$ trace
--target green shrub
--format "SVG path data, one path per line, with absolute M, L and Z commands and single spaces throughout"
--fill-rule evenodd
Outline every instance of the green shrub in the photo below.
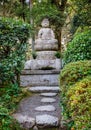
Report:
M 85 78 L 79 82 L 78 82 L 72 86 L 71 85 L 67 92 L 65 97 L 67 101 L 67 107 L 69 114 L 69 115 L 71 119 L 72 120 L 74 121 L 74 125 L 71 127 L 74 128 L 76 130 L 90 130 L 91 128 L 91 77 L 86 77 L 88 78 Z
M 61 87 L 64 86 L 66 87 L 67 86 L 71 85 L 85 77 L 89 75 L 91 75 L 91 60 L 87 61 L 89 60 L 84 61 L 86 60 L 82 61 L 79 61 L 70 63 L 66 65 L 65 66 L 61 72 L 60 75 L 60 83 Z
M 55 54 L 55 58 L 56 57 L 60 59 L 62 56 L 61 57 L 61 52 L 57 51 Z
M 20 126 L 19 125 L 13 118 L 14 117 L 11 117 L 9 113 L 7 108 L 4 108 L 4 107 L 0 105 L 0 130 L 21 130 Z
M 36 59 L 37 58 L 37 54 L 36 51 L 33 51 L 32 54 L 33 59 Z
M 67 105 L 68 105 L 68 101 L 69 103 L 70 101 L 67 96 L 67 91 L 68 93 L 69 89 L 73 88 L 75 83 L 78 82 L 82 81 L 85 77 L 90 76 L 91 78 L 91 61 L 85 60 L 87 61 L 79 61 L 67 64 L 63 69 L 60 74 L 60 80 L 61 96 L 61 104 L 63 116 L 66 120 L 68 120 L 66 119 L 71 120 L 71 121 L 69 121 L 68 126 L 68 127 L 72 128 L 71 127 L 74 123 L 73 121 L 72 123 L 72 117 L 71 116 L 73 115 L 70 115 L 71 112 Z M 73 97 L 75 96 L 74 94 Z M 73 94 L 72 92 L 71 94 Z M 84 81 L 85 83 L 85 80 Z M 90 92 L 91 94 L 91 91 Z
M 64 55 L 64 60 L 65 64 L 70 63 L 68 62 L 73 62 L 81 60 L 91 60 L 91 30 L 87 31 L 86 31 L 82 33 L 77 35 L 73 38 L 72 42 L 68 43 L 67 49 Z
M 0 130 L 21 130 L 20 126 L 16 121 L 16 120 L 12 118 L 12 113 L 14 113 L 18 104 L 22 98 L 24 98 L 28 93 L 27 91 L 23 91 L 23 87 L 21 91 L 21 88 L 16 84 L 11 85 L 13 84 L 0 88 Z M 21 129 L 23 130 L 23 128 Z
M 11 117 L 11 115 L 15 110 L 17 104 L 21 99 L 23 95 L 21 94 L 21 90 L 19 86 L 19 77 L 25 61 L 26 56 L 26 52 L 28 43 L 27 41 L 29 37 L 30 29 L 30 25 L 27 24 L 19 20 L 14 20 L 6 18 L 0 18 L 0 130 L 20 130 L 19 126 L 15 120 Z
M 26 52 L 27 47 L 28 43 L 27 41 L 29 36 L 30 25 L 24 23 L 24 22 L 17 20 L 13 19 L 3 18 L 0 17 L 0 81 L 1 83 L 14 82 L 12 83 L 16 82 L 19 77 L 19 75 L 23 66 L 25 60 Z M 15 78 L 16 77 L 18 78 Z

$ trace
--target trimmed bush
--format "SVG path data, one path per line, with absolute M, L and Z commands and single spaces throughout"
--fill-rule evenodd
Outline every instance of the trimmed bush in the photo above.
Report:
M 28 44 L 27 40 L 28 40 L 30 33 L 30 25 L 27 24 L 19 20 L 15 20 L 6 18 L 0 18 L 0 81 L 1 83 L 14 82 L 12 83 L 17 82 L 18 79 L 19 81 L 19 75 L 22 69 L 25 59 L 27 46 Z M 17 80 L 16 78 L 17 76 Z
M 74 125 L 71 127 L 74 128 L 76 130 L 87 130 L 91 129 L 91 77 L 86 77 L 88 78 L 85 78 L 79 82 L 78 82 L 69 88 L 66 94 L 66 97 L 65 97 L 67 101 L 67 107 L 69 114 L 70 117 L 73 122 L 74 120 Z
M 64 63 L 66 64 L 70 62 L 73 62 L 81 60 L 91 60 L 91 30 L 87 30 L 89 31 L 86 31 L 80 34 L 77 34 L 70 43 L 68 43 L 67 49 L 64 55 Z
M 89 120 L 89 115 L 87 118 L 85 117 L 88 115 L 85 115 L 89 112 L 85 113 L 84 114 L 84 110 L 82 114 L 84 115 L 82 116 L 81 114 L 81 119 L 80 120 L 80 116 L 79 112 L 80 114 L 81 109 L 80 107 L 85 108 L 87 108 L 86 104 L 91 105 L 89 102 L 91 98 L 91 96 L 89 97 L 86 95 L 91 95 L 91 83 L 90 85 L 91 81 L 91 61 L 85 60 L 87 61 L 79 61 L 67 64 L 63 69 L 60 74 L 60 80 L 61 96 L 61 104 L 63 117 L 67 122 L 66 121 L 69 130 L 70 130 L 73 125 L 74 125 L 74 128 L 77 128 L 72 130 L 89 130 L 84 128 L 85 129 L 82 129 L 83 126 L 86 126 L 88 129 L 89 127 L 88 123 L 89 125 L 90 122 L 89 122 L 91 118 Z M 75 94 L 76 90 L 78 94 L 78 90 L 79 91 L 79 95 L 78 96 Z M 74 101 L 72 101 L 72 97 L 73 99 L 74 97 L 77 98 L 77 102 L 74 98 Z M 87 83 L 87 89 L 88 87 L 87 91 L 83 86 L 86 86 Z M 76 112 L 76 119 L 73 115 L 73 113 L 75 114 Z M 74 104 L 73 108 L 71 108 L 72 103 L 74 103 Z M 83 125 L 83 122 L 81 126 L 82 119 L 83 119 L 83 121 L 85 125 Z M 89 77 L 90 78 L 86 78 L 88 75 Z M 79 106 L 80 104 L 81 103 L 82 103 L 81 106 Z M 77 105 L 76 103 L 78 103 L 78 107 Z M 78 122 L 78 126 L 76 126 L 77 124 Z M 85 89 L 85 91 L 82 90 Z M 88 107 L 91 108 L 91 106 Z M 86 121 L 87 122 L 87 126 L 86 123 Z M 83 96 L 82 94 L 83 91 Z M 88 102 L 87 100 L 88 97 Z M 84 99 L 84 104 L 83 102 Z M 85 77 L 86 79 L 84 79 Z M 72 91 L 73 89 L 73 93 Z M 80 94 L 81 92 L 81 96 Z M 86 120 L 84 119 L 86 118 Z M 78 84 L 75 84 L 76 83 Z M 87 96 L 87 99 L 86 97 Z M 87 121 L 88 120 L 88 122 Z
M 70 63 L 66 65 L 65 66 L 61 72 L 60 75 L 60 85 L 62 86 L 66 86 L 64 87 L 71 85 L 85 77 L 89 75 L 91 75 L 91 60 L 88 61 L 88 60 L 84 61 L 79 61 Z

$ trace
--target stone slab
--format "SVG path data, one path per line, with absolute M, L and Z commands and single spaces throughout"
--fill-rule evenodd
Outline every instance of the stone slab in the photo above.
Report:
M 35 124 L 35 118 L 29 117 L 25 115 L 22 115 L 18 113 L 14 114 L 13 113 L 13 117 L 20 123 L 21 127 L 26 128 L 32 128 Z
M 52 74 L 53 75 L 58 74 L 59 76 L 60 70 L 52 69 L 54 70 L 34 70 L 26 69 L 28 70 L 23 70 L 21 74 L 22 75 L 44 75 L 48 74 L 46 75 Z
M 57 117 L 45 114 L 43 115 L 37 115 L 36 118 L 36 124 L 40 126 L 48 127 L 57 126 L 59 125 L 59 121 Z
M 46 97 L 53 97 L 57 95 L 57 93 L 42 93 L 39 95 Z
M 37 51 L 36 54 L 37 54 L 37 58 L 35 58 L 39 60 L 43 59 L 47 60 L 50 59 L 51 60 L 56 59 L 55 53 L 57 52 L 55 51 Z
M 37 51 L 45 50 L 43 51 L 48 50 L 46 51 L 51 50 L 57 51 L 58 49 L 58 44 L 56 43 L 52 43 L 54 42 L 48 43 L 51 41 L 47 40 L 42 40 L 44 41 L 37 43 L 39 44 L 35 44 L 34 49 Z
M 24 70 L 25 69 L 38 70 L 39 69 L 43 70 L 44 69 L 48 70 L 49 68 L 49 70 L 52 69 L 61 69 L 61 63 L 60 59 L 56 59 L 52 60 L 48 59 L 44 60 L 44 59 L 39 60 L 36 59 L 32 60 L 28 60 L 25 64 Z
M 59 92 L 60 90 L 58 86 L 53 86 L 55 87 L 51 86 L 53 87 L 47 86 L 37 86 L 35 87 L 31 87 L 30 86 L 29 91 L 34 92 Z
M 41 102 L 48 103 L 52 103 L 56 101 L 56 99 L 52 98 L 43 98 L 42 97 Z
M 56 110 L 54 106 L 52 105 L 45 105 L 43 106 L 39 106 L 34 109 L 37 111 L 41 111 L 39 112 L 45 111 L 50 112 L 51 111 L 55 111 Z
M 38 75 L 34 74 L 36 75 L 21 75 L 20 78 L 21 82 L 21 86 L 37 86 L 35 85 L 40 86 L 44 86 L 42 85 L 46 86 L 46 85 L 50 86 L 54 86 L 58 85 L 58 79 L 59 75 L 57 74 L 46 74 L 42 75 L 44 74 L 40 75 L 42 74 Z

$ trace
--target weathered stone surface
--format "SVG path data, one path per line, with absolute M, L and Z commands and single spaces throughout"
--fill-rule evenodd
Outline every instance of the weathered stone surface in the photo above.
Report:
M 42 100 L 41 98 L 41 102 L 47 103 L 51 103 L 57 101 L 53 98 L 43 98 Z
M 36 75 L 21 75 L 20 80 L 21 78 L 21 86 L 37 86 L 35 85 L 40 86 L 44 86 L 42 85 L 46 86 L 44 85 L 51 86 L 58 86 L 58 76 L 60 75 L 56 74 L 38 74 L 40 75 L 36 74 L 38 75 L 34 74 Z
M 27 116 L 35 118 L 37 114 L 38 115 L 43 114 L 47 114 L 51 113 L 52 116 L 56 116 L 56 117 L 60 118 L 60 116 L 61 110 L 59 105 L 60 101 L 60 98 L 57 94 L 56 98 L 55 96 L 56 102 L 49 104 L 45 104 L 47 105 L 52 105 L 57 109 L 54 111 L 50 112 L 42 111 L 44 112 L 35 111 L 35 108 L 42 105 L 46 105 L 43 103 L 40 102 L 42 97 L 38 94 L 33 94 L 32 96 L 28 97 L 26 97 L 22 100 L 20 102 L 16 111 L 16 113 L 19 113 L 23 115 L 27 115 Z
M 25 114 L 25 116 L 17 113 L 12 115 L 14 116 L 13 117 L 20 123 L 22 127 L 27 128 L 32 128 L 35 124 L 35 119 L 27 116 Z
M 35 87 L 31 87 L 30 86 L 29 91 L 34 92 L 59 92 L 60 91 L 59 87 L 55 86 L 56 87 L 51 86 L 53 87 L 43 86 L 37 86 Z
M 44 43 L 42 41 L 46 40 L 50 42 L 48 43 L 57 43 L 58 42 L 56 38 L 55 40 L 55 36 L 53 31 L 50 27 L 49 29 L 49 20 L 47 19 L 45 19 L 43 20 L 41 26 L 42 24 L 42 27 L 39 31 L 38 35 L 38 39 L 35 40 L 35 44 L 42 43 L 40 42 Z
M 39 95 L 43 96 L 48 97 L 53 97 L 57 95 L 57 93 L 42 93 Z
M 45 106 L 40 106 L 35 108 L 36 111 L 40 111 L 40 112 L 44 111 L 48 111 L 46 112 L 51 111 L 55 111 L 56 110 L 54 106 L 52 105 L 43 105 Z
M 58 118 L 50 115 L 44 114 L 46 115 L 40 115 L 36 116 L 36 124 L 40 126 L 48 127 L 53 126 L 58 126 L 59 125 L 59 121 Z
M 57 42 L 53 43 L 53 41 L 49 42 L 51 41 L 44 40 L 42 41 L 38 41 L 38 44 L 35 44 L 35 47 L 34 47 L 36 51 L 42 51 L 40 50 L 44 51 L 42 50 L 46 51 L 51 50 L 57 51 L 58 50 L 58 46 Z
M 41 50 L 39 51 L 43 50 L 41 51 L 46 50 L 58 50 L 58 43 L 57 45 L 58 41 L 59 40 L 55 39 L 55 36 L 53 31 L 50 27 L 49 29 L 49 23 L 48 19 L 44 19 L 42 23 L 42 28 L 39 30 L 38 37 L 35 41 L 35 47 L 34 45 L 35 50 Z
M 56 59 L 55 55 L 56 51 L 38 51 L 36 52 L 37 54 L 37 58 L 35 59 L 41 60 L 42 59 L 46 59 L 44 60 L 50 59 L 51 60 Z
M 33 130 L 38 130 L 38 128 L 39 127 L 35 126 L 34 125 Z
M 23 70 L 21 74 L 24 75 L 43 75 L 41 76 L 46 75 L 52 74 L 53 75 L 58 74 L 59 76 L 60 70 L 54 70 L 56 69 L 52 70 Z
M 45 60 L 44 59 L 40 60 L 34 59 L 36 60 L 28 60 L 25 64 L 24 70 L 25 69 L 32 69 L 30 70 L 43 69 L 47 70 L 50 69 L 48 70 L 53 69 L 58 69 L 58 71 L 61 67 L 61 63 L 60 59 L 56 59 L 52 60 L 49 59 Z

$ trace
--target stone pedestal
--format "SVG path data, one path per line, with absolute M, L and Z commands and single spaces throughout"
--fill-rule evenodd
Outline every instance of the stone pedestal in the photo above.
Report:
M 60 72 L 61 67 L 61 63 L 60 59 L 57 59 L 55 55 L 56 51 L 58 51 L 58 42 L 56 38 L 55 40 L 55 36 L 53 31 L 50 27 L 49 29 L 49 22 L 46 18 L 42 23 L 42 27 L 39 31 L 38 35 L 38 39 L 35 40 L 34 50 L 36 51 L 36 55 L 37 55 L 36 59 L 32 59 L 27 61 L 25 64 L 25 65 L 24 69 L 27 70 L 32 70 L 30 71 L 34 70 L 36 73 L 36 70 L 40 70 L 38 71 L 40 74 L 41 70 L 47 70 L 47 72 L 51 70 L 55 70 L 59 72 Z M 45 74 L 39 75 L 41 74 L 37 75 L 36 81 L 35 79 L 34 82 L 38 81 L 40 81 L 36 83 L 39 84 L 43 81 L 43 85 L 52 85 L 54 84 L 57 85 L 53 82 L 57 81 L 58 75 L 57 73 L 56 77 L 52 75 L 51 73 L 49 77 L 46 75 L 49 75 L 47 74 L 43 73 Z M 25 76 L 21 76 L 21 81 L 22 81 L 21 85 L 24 86 L 26 86 L 32 83 L 33 79 L 30 78 L 35 76 L 34 75 L 30 76 L 27 76 L 23 75 Z M 48 82 L 46 84 L 46 82 L 45 83 L 43 78 L 44 76 L 46 81 L 47 79 Z M 51 76 L 53 78 L 50 78 Z M 48 79 L 49 78 L 50 82 Z M 26 82 L 25 84 L 23 83 Z M 53 80 L 55 81 L 52 81 Z
M 28 60 L 25 64 L 25 68 L 23 69 L 28 69 L 35 70 L 39 69 L 44 70 L 42 69 L 46 70 L 55 69 L 60 70 L 61 64 L 61 62 L 59 58 L 58 60 L 55 56 L 56 51 L 58 50 L 58 46 L 57 41 L 56 39 L 48 40 L 44 40 L 38 39 L 34 42 L 36 43 L 35 46 L 35 50 L 37 55 L 36 59 Z M 54 43 L 51 43 L 52 42 Z
M 26 62 L 25 67 L 24 69 L 29 70 L 29 69 L 32 70 L 54 70 L 52 69 L 60 70 L 60 68 L 61 64 L 60 59 L 56 59 L 52 60 L 48 59 L 50 60 L 46 59 L 48 60 L 39 60 L 35 59 L 37 60 L 30 60 Z

